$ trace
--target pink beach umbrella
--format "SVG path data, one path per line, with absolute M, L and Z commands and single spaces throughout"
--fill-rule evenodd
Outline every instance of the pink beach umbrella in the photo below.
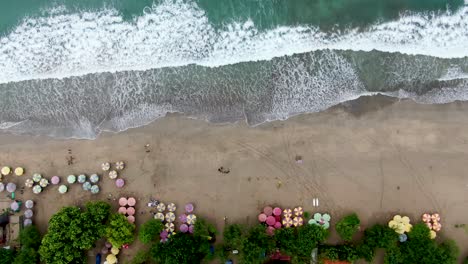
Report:
M 189 233 L 192 233 L 193 235 L 194 229 L 194 225 L 190 225 L 188 229 Z
M 128 200 L 128 206 L 135 206 L 136 202 L 136 199 L 132 197 L 129 197 Z
M 127 219 L 130 223 L 134 223 L 135 221 L 135 217 L 133 215 L 129 215 L 128 217 L 127 215 Z
M 101 250 L 102 251 L 100 251 L 102 255 L 106 255 L 109 251 L 107 247 L 104 246 Z
M 106 243 L 105 241 L 105 247 L 109 248 L 108 249 L 112 247 L 112 244 L 111 243 L 107 241 Z
M 125 184 L 125 181 L 122 179 L 120 178 L 116 180 L 116 185 L 118 188 L 122 188 Z
M 32 220 L 30 219 L 25 219 L 24 222 L 24 226 L 32 225 Z
M 266 214 L 262 213 L 258 215 L 258 218 L 259 222 L 264 222 L 268 219 L 267 218 Z
M 135 214 L 135 210 L 134 207 L 128 207 L 127 210 L 127 214 L 130 215 L 134 215 Z
M 185 205 L 185 211 L 188 213 L 192 213 L 194 209 L 194 205 L 191 203 L 189 203 Z
M 269 226 L 268 228 L 267 226 L 266 233 L 271 236 L 275 234 L 274 233 L 275 228 L 271 226 Z
M 160 234 L 160 238 L 163 239 L 167 238 L 168 234 L 169 233 L 165 230 L 163 230 Z
M 27 218 L 32 218 L 33 214 L 33 211 L 31 209 L 27 209 L 24 213 L 24 216 Z
M 179 230 L 183 233 L 189 232 L 188 231 L 189 228 L 187 224 L 181 224 Z
M 274 217 L 272 216 L 268 216 L 266 220 L 267 225 L 272 226 L 276 223 L 276 221 Z
M 31 200 L 27 200 L 25 203 L 25 207 L 29 209 L 32 209 L 34 206 L 34 202 Z
M 15 191 L 16 189 L 16 184 L 12 183 L 8 183 L 6 187 L 6 190 L 11 193 Z
M 263 211 L 267 216 L 271 216 L 272 215 L 272 211 L 273 211 L 272 207 L 268 206 L 266 206 L 263 210 Z
M 187 215 L 185 214 L 180 214 L 178 218 L 181 223 L 186 223 L 187 221 Z
M 274 225 L 275 229 L 280 229 L 282 226 L 281 222 L 276 222 Z
M 56 185 L 60 183 L 60 178 L 57 176 L 53 176 L 51 179 L 51 183 L 54 185 Z
M 122 207 L 119 208 L 118 211 L 119 214 L 126 214 L 127 212 L 127 208 L 122 206 Z
M 278 216 L 280 216 L 282 212 L 282 209 L 278 207 L 275 207 L 273 210 L 273 215 Z
M 15 202 L 12 202 L 10 206 L 11 210 L 16 211 L 20 210 L 19 209 L 19 205 L 18 202 L 14 201 Z
M 126 206 L 128 202 L 126 197 L 122 197 L 120 198 L 119 199 L 119 205 L 122 206 Z

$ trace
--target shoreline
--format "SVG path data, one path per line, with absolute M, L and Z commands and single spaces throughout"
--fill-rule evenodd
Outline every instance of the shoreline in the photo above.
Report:
M 8 180 L 21 184 L 33 173 L 38 172 L 49 178 L 54 175 L 62 176 L 62 182 L 68 174 L 101 173 L 101 162 L 124 160 L 128 166 L 121 174 L 128 184 L 122 189 L 116 189 L 108 178 L 104 176 L 99 196 L 82 192 L 80 186 L 73 186 L 67 195 L 59 195 L 54 185 L 39 195 L 34 195 L 27 189 L 19 198 L 25 200 L 32 197 L 37 204 L 33 220 L 43 232 L 47 226 L 47 221 L 54 212 L 65 205 L 76 205 L 90 199 L 106 200 L 109 195 L 134 195 L 140 199 L 137 204 L 137 226 L 151 217 L 145 205 L 150 196 L 181 205 L 191 201 L 196 204 L 198 214 L 216 223 L 221 231 L 226 216 L 229 222 L 254 223 L 260 208 L 267 204 L 277 204 L 284 207 L 303 206 L 307 212 L 331 212 L 333 225 L 345 213 L 356 212 L 363 221 L 363 228 L 376 221 L 384 223 L 395 213 L 407 214 L 415 224 L 423 212 L 437 212 L 441 214 L 443 228 L 440 236 L 456 239 L 463 257 L 467 254 L 468 234 L 453 226 L 468 221 L 468 213 L 464 208 L 468 202 L 464 197 L 468 189 L 468 177 L 465 172 L 465 165 L 468 158 L 468 102 L 457 102 L 440 105 L 422 105 L 409 100 L 400 100 L 382 96 L 371 96 L 344 103 L 322 112 L 298 115 L 283 121 L 275 121 L 251 127 L 242 122 L 231 124 L 215 124 L 187 118 L 179 114 L 170 114 L 147 125 L 117 133 L 103 132 L 96 140 L 54 139 L 42 136 L 22 136 L 0 133 L 0 166 L 24 166 L 27 176 L 19 177 L 8 176 Z M 68 149 L 76 159 L 74 165 L 67 165 Z M 221 166 L 231 169 L 229 174 L 221 174 L 216 170 Z M 319 209 L 312 206 L 312 198 L 320 198 Z M 295 162 L 295 156 L 303 157 L 302 165 Z M 150 152 L 146 152 L 145 144 L 149 144 Z

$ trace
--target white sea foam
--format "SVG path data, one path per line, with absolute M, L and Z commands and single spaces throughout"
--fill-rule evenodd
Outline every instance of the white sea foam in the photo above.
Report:
M 48 12 L 47 16 L 26 18 L 8 34 L 0 37 L 0 83 L 32 79 L 53 78 L 60 78 L 100 72 L 111 72 L 127 70 L 143 70 L 162 67 L 195 64 L 213 67 L 245 61 L 266 60 L 276 57 L 317 50 L 328 49 L 375 50 L 427 55 L 446 58 L 468 57 L 468 7 L 463 7 L 455 13 L 436 16 L 416 14 L 403 16 L 395 21 L 377 24 L 366 29 L 362 33 L 354 29 L 338 34 L 328 34 L 312 27 L 279 27 L 265 31 L 259 31 L 251 20 L 226 25 L 223 29 L 215 29 L 202 9 L 192 2 L 172 1 L 163 1 L 145 9 L 142 15 L 130 21 L 124 21 L 123 17 L 116 10 L 108 9 L 96 12 L 67 13 L 64 8 L 56 8 Z

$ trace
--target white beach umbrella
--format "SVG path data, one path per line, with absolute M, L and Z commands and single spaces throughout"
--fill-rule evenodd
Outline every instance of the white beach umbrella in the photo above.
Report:
M 61 185 L 58 190 L 59 192 L 59 193 L 63 194 L 67 192 L 68 191 L 68 187 L 65 185 Z
M 27 209 L 24 213 L 24 216 L 27 218 L 32 218 L 33 214 L 33 211 L 31 209 Z
M 40 194 L 38 193 L 42 192 L 42 187 L 38 185 L 35 185 L 33 188 L 33 193 L 36 194 Z
M 27 200 L 25 203 L 25 207 L 29 209 L 32 209 L 34 206 L 34 202 L 31 200 Z
M 69 175 L 67 178 L 68 183 L 72 184 L 76 182 L 76 176 L 74 175 Z
M 97 185 L 92 185 L 90 191 L 91 189 L 91 193 L 95 194 L 99 193 L 99 186 Z
M 49 182 L 46 178 L 42 178 L 39 183 L 40 186 L 44 188 L 48 186 Z
M 91 183 L 89 182 L 84 182 L 82 186 L 83 190 L 88 191 L 90 191 L 91 187 Z
M 125 163 L 123 161 L 119 161 L 115 163 L 115 168 L 118 170 L 123 170 L 125 166 Z
M 97 183 L 99 180 L 99 176 L 96 174 L 92 174 L 89 179 L 90 179 L 90 182 L 95 183 Z
M 117 175 L 117 171 L 113 170 L 112 169 L 109 173 L 109 177 L 110 179 L 114 179 L 117 178 L 118 174 Z
M 83 183 L 86 181 L 86 175 L 84 174 L 82 174 L 78 176 L 78 182 L 82 184 Z
M 108 171 L 110 168 L 110 164 L 109 162 L 105 162 L 101 164 L 101 167 L 103 171 Z
M 25 184 L 26 187 L 31 188 L 33 187 L 34 183 L 32 179 L 26 179 Z
M 6 190 L 11 193 L 15 191 L 16 189 L 16 184 L 12 183 L 8 183 L 6 187 Z
M 34 182 L 38 182 L 37 183 L 42 179 L 42 175 L 38 173 L 34 173 L 32 178 Z
M 0 183 L 0 192 L 3 192 L 5 188 L 5 186 L 1 181 Z

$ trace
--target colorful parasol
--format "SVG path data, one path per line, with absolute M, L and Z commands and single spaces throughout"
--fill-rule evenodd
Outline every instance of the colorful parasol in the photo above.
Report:
M 165 219 L 164 214 L 160 212 L 159 212 L 154 215 L 154 219 L 158 219 L 162 221 L 166 220 Z
M 294 215 L 297 216 L 302 216 L 303 212 L 303 208 L 299 206 L 299 207 L 294 208 Z
M 126 206 L 127 204 L 127 198 L 125 197 L 120 197 L 119 200 L 119 205 L 122 206 Z
M 270 226 L 272 226 L 276 223 L 276 219 L 272 216 L 268 216 L 266 220 L 266 224 Z
M 115 163 L 115 168 L 118 170 L 123 170 L 125 166 L 125 163 L 123 161 L 119 161 Z
M 32 177 L 33 181 L 38 183 L 42 178 L 42 175 L 38 173 L 34 173 Z
M 194 232 L 194 228 L 195 230 L 194 225 L 189 225 L 189 233 L 193 234 Z
M 272 226 L 268 226 L 266 230 L 266 232 L 268 235 L 273 236 L 274 234 L 275 228 Z
M 1 181 L 0 183 L 0 192 L 3 192 L 5 188 L 5 186 Z
M 18 212 L 20 207 L 19 203 L 15 201 L 10 204 L 10 209 L 14 211 L 14 212 Z
M 16 189 L 16 184 L 10 182 L 10 183 L 7 184 L 6 187 L 7 192 L 10 192 L 11 193 L 15 191 Z
M 167 238 L 168 234 L 168 231 L 164 230 L 162 232 L 161 230 L 160 237 L 160 238 L 164 238 L 162 239 Z
M 291 218 L 292 214 L 292 210 L 288 208 L 286 209 L 284 209 L 283 212 L 283 216 L 286 218 Z
M 191 203 L 189 203 L 185 205 L 185 211 L 188 213 L 192 213 L 194 210 L 194 205 Z
M 24 216 L 27 218 L 32 218 L 33 214 L 33 211 L 31 209 L 27 209 L 24 213 Z
M 115 183 L 118 188 L 122 188 L 125 184 L 125 181 L 123 179 L 119 178 L 120 179 L 117 179 Z
M 109 177 L 110 179 L 114 179 L 117 178 L 118 174 L 117 175 L 117 171 L 113 170 L 112 169 L 109 173 Z
M 195 224 L 196 220 L 197 216 L 196 218 L 196 215 L 193 214 L 189 214 L 187 217 L 187 224 L 191 225 Z
M 69 175 L 67 178 L 67 182 L 70 184 L 72 184 L 76 182 L 76 176 L 74 175 Z
M 169 203 L 167 206 L 168 211 L 171 212 L 175 212 L 176 210 L 176 205 L 173 203 Z
M 23 224 L 25 225 L 23 226 L 27 226 L 32 225 L 32 220 L 30 219 L 25 219 Z
M 90 175 L 89 179 L 91 183 L 97 183 L 99 180 L 99 176 L 97 174 L 94 174 Z
M 131 215 L 127 216 L 127 218 L 128 222 L 133 223 L 135 222 L 135 217 L 132 215 Z
M 109 162 L 105 162 L 101 164 L 101 169 L 104 171 L 108 171 L 110 168 L 110 164 Z
M 21 167 L 17 167 L 14 171 L 15 175 L 18 176 L 22 176 L 24 173 L 24 169 Z
M 430 233 L 430 237 L 431 239 L 435 239 L 437 235 L 435 231 L 433 230 L 431 230 Z
M 7 166 L 3 167 L 1 170 L 1 174 L 5 176 L 10 174 L 11 172 L 11 168 Z
M 175 229 L 175 227 L 173 223 L 166 223 L 165 226 L 165 230 L 169 232 L 173 232 Z
M 437 232 L 439 232 L 441 230 L 442 226 L 440 222 L 434 222 L 432 226 L 432 229 Z
M 124 216 L 127 212 L 127 208 L 123 206 L 121 206 L 120 208 L 119 206 L 118 213 L 120 214 L 124 214 Z
M 263 211 L 267 216 L 271 216 L 273 211 L 272 207 L 268 206 L 264 207 Z
M 40 186 L 44 188 L 48 186 L 49 182 L 46 178 L 42 178 L 39 183 Z
M 293 222 L 291 218 L 284 218 L 282 221 L 283 226 L 284 226 L 288 228 L 292 226 L 293 224 Z
M 424 213 L 422 216 L 422 221 L 427 223 L 431 221 L 431 215 L 427 213 Z
M 259 222 L 265 222 L 267 218 L 267 216 L 263 213 L 262 213 L 258 215 L 258 218 Z
M 109 254 L 108 256 L 107 254 L 106 261 L 109 264 L 113 264 L 117 263 L 117 259 L 115 255 L 113 254 Z
M 108 254 L 109 251 L 107 247 L 104 246 L 101 250 L 100 252 L 103 256 L 104 255 Z
M 34 194 L 38 194 L 42 192 L 42 187 L 38 185 L 35 185 L 32 189 L 32 190 Z M 60 187 L 59 190 L 60 192 Z
M 57 176 L 53 176 L 51 179 L 51 183 L 54 185 L 56 185 L 60 183 L 60 178 Z
M 167 222 L 174 222 L 175 218 L 175 214 L 172 212 L 168 212 L 167 214 L 166 212 L 165 218 Z
M 136 204 L 136 199 L 133 197 L 129 197 L 127 203 L 128 201 L 128 206 L 135 206 Z
M 26 187 L 31 188 L 32 188 L 32 187 L 34 184 L 33 180 L 31 179 L 26 179 L 25 184 Z
M 189 232 L 188 231 L 188 225 L 186 224 L 181 224 L 179 228 L 179 230 L 183 233 Z
M 82 174 L 78 176 L 78 183 L 82 183 L 81 184 L 85 182 L 86 180 L 86 175 L 84 174 Z
M 90 182 L 86 181 L 87 182 L 84 182 L 82 186 L 83 190 L 88 191 L 92 190 L 91 189 L 92 185 Z
M 439 214 L 437 213 L 435 213 L 431 215 L 431 220 L 435 222 L 439 222 L 440 220 L 441 219 Z
M 95 194 L 99 193 L 100 190 L 98 185 L 92 185 L 90 189 L 91 193 Z
M 27 200 L 25 203 L 25 207 L 29 209 L 32 209 L 34 206 L 34 202 L 31 200 Z
M 301 217 L 297 217 L 297 216 L 293 218 L 293 225 L 297 227 L 298 226 L 302 226 L 303 224 L 303 218 Z
M 278 207 L 275 207 L 273 210 L 273 215 L 278 216 L 280 216 L 282 212 L 282 209 Z
M 181 223 L 186 223 L 187 221 L 187 215 L 185 214 L 180 214 L 178 218 Z
M 274 225 L 275 229 L 280 229 L 282 226 L 281 222 L 276 222 Z
M 120 250 L 116 247 L 112 247 L 110 251 L 111 251 L 112 254 L 117 255 L 119 254 Z
M 157 210 L 160 212 L 164 212 L 166 208 L 165 204 L 161 202 L 157 205 Z
M 433 227 L 432 223 L 430 222 L 425 222 L 425 223 L 429 229 L 432 229 Z
M 135 213 L 135 208 L 133 207 L 128 207 L 127 210 L 127 214 L 130 215 L 134 215 Z
M 63 194 L 67 192 L 68 191 L 68 187 L 65 185 L 61 185 L 58 190 L 59 192 L 59 193 Z

